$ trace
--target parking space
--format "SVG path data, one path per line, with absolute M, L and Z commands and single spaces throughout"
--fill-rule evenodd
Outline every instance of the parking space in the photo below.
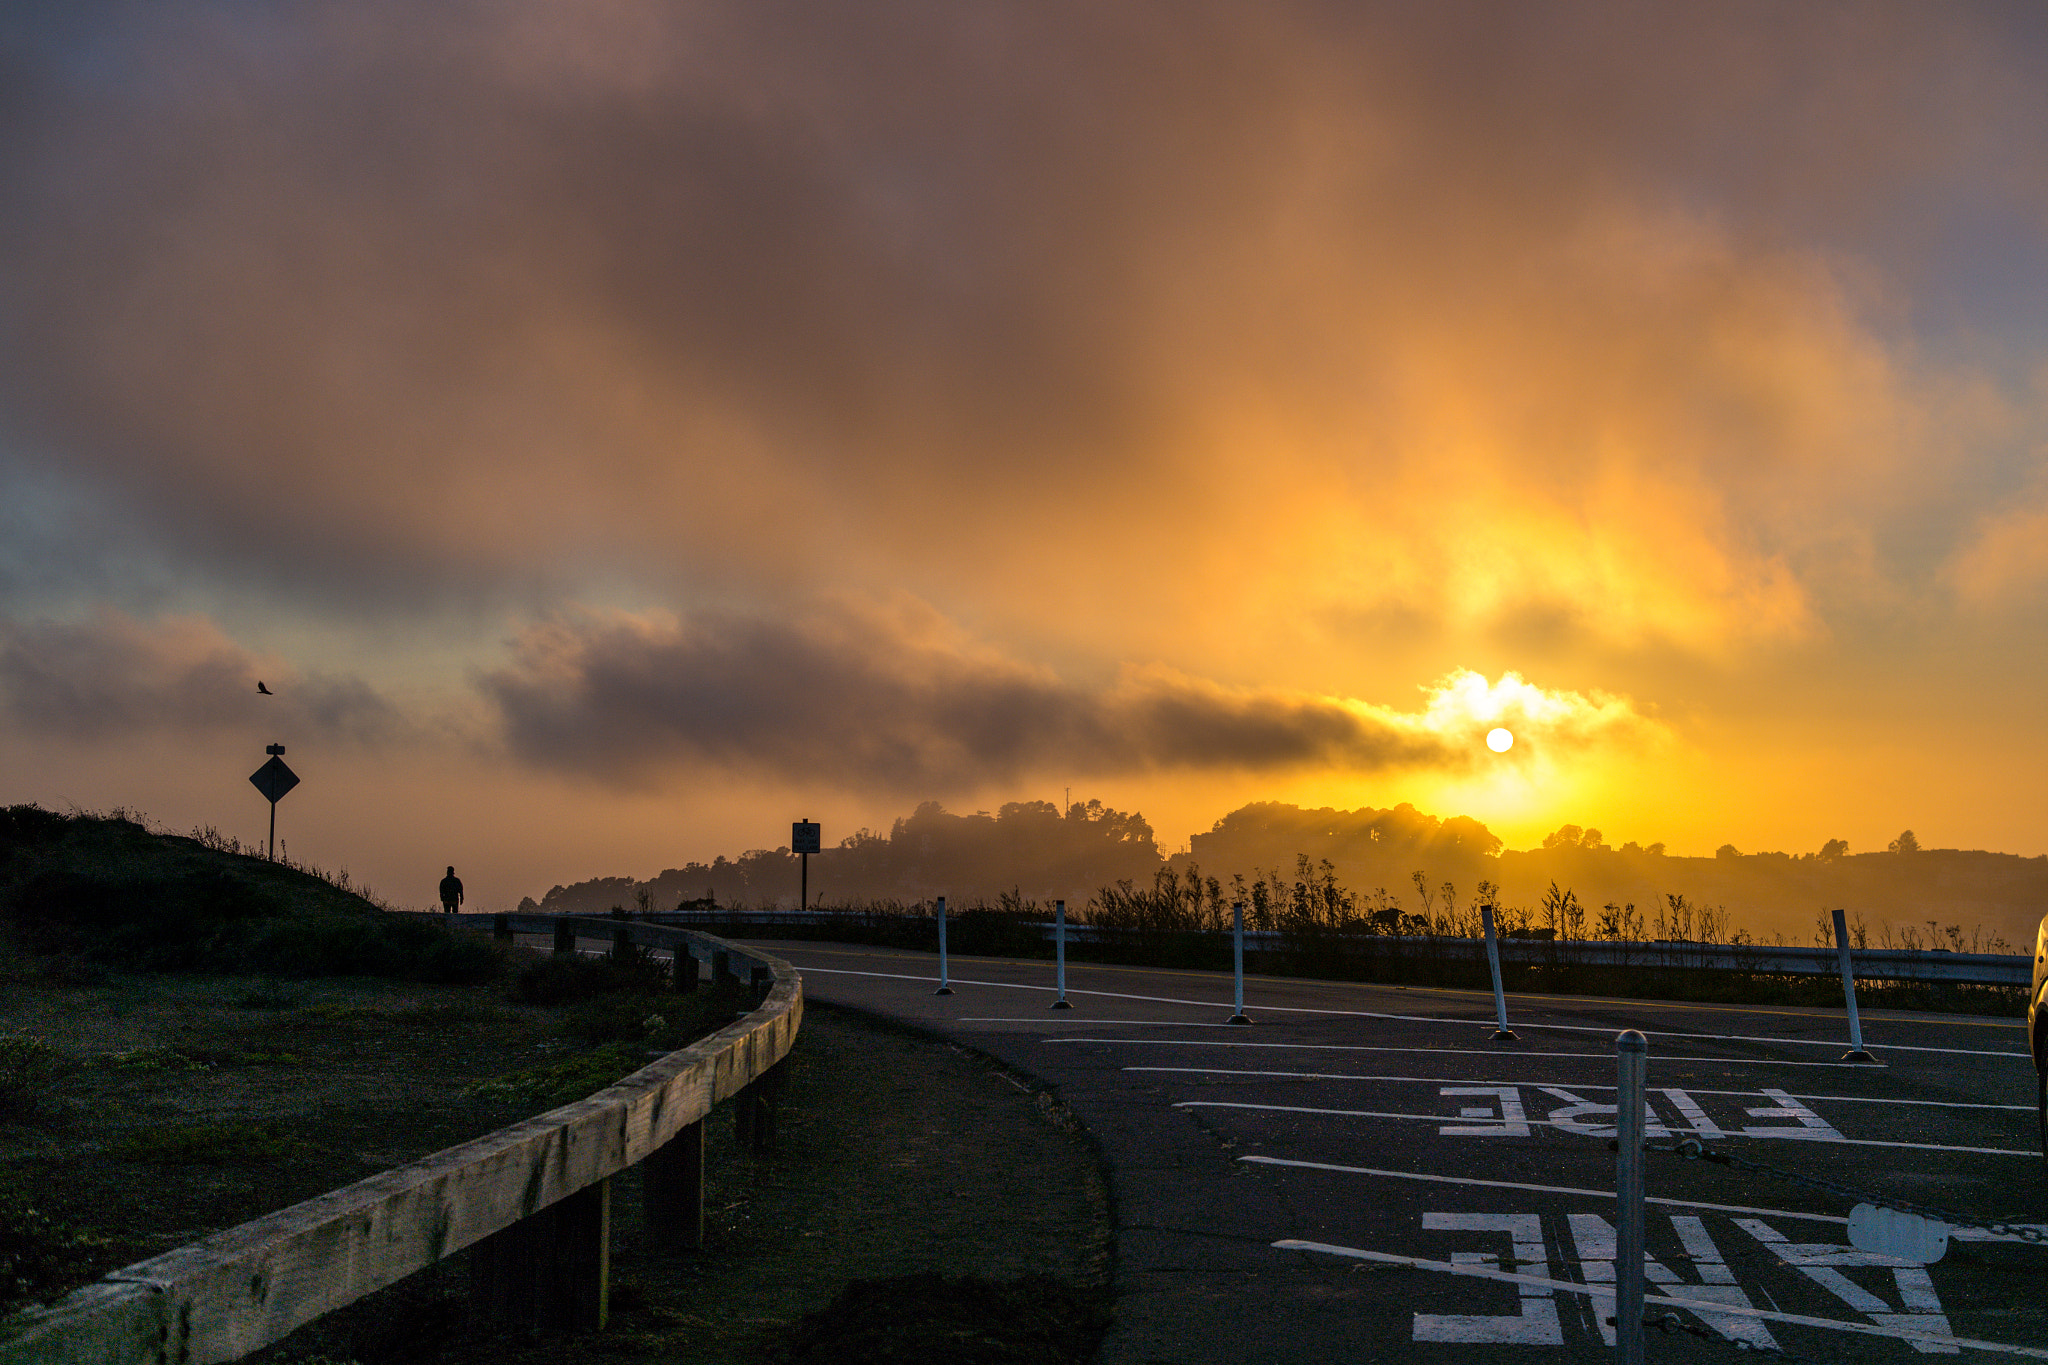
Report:
M 1740 1344 L 1821 1360 L 1971 1353 L 2048 1360 L 2043 1248 L 1965 1231 L 1942 1262 L 1924 1268 L 1856 1250 L 1847 1232 L 1855 1194 L 1815 1187 L 1814 1180 L 2010 1222 L 2042 1223 L 2045 1190 L 2023 1034 L 2012 1022 L 1866 1014 L 1865 1042 L 1885 1065 L 1844 1064 L 1843 1022 L 1827 1012 L 1520 997 L 1511 1000 L 1515 1041 L 1494 1043 L 1491 998 L 1467 993 L 1260 979 L 1247 984 L 1252 1027 L 1230 1026 L 1228 976 L 1069 965 L 1070 1011 L 1054 1011 L 1046 964 L 953 959 L 951 996 L 937 996 L 931 956 L 783 942 L 769 946 L 803 969 L 811 998 L 866 1008 L 970 1042 L 1056 1087 L 1102 1143 L 1116 1189 L 1124 1303 L 1111 1357 L 1124 1360 L 1233 1360 L 1605 1358 L 1613 1340 L 1615 1033 L 1636 1026 L 1651 1038 L 1647 1131 L 1656 1145 L 1687 1139 L 1785 1175 L 1658 1154 L 1650 1159 L 1646 1270 L 1652 1315 L 1673 1314 L 1680 1333 L 1657 1341 L 1658 1358 L 1720 1359 Z

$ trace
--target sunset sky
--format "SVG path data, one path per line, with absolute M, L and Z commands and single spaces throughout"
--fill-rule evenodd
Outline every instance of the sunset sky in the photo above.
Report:
M 1250 799 L 1470 814 L 1520 848 L 1567 821 L 1683 853 L 1878 847 L 1909 826 L 1924 845 L 2048 853 L 2048 10 L 2038 4 L 1734 3 L 776 3 L 145 0 L 0 8 L 0 800 L 142 811 L 163 825 L 262 837 L 268 808 L 246 780 L 275 740 L 305 782 L 278 809 L 289 851 L 418 904 L 453 862 L 484 909 L 567 882 L 786 843 L 791 819 L 818 819 L 828 844 L 934 798 L 965 812 L 1065 793 L 1145 813 L 1169 851 Z

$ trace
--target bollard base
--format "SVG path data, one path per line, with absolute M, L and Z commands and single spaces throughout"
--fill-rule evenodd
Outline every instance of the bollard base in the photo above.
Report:
M 948 986 L 942 986 L 933 993 L 937 996 L 950 996 L 954 994 L 953 990 Z
M 1519 1041 L 1518 1035 L 1510 1029 L 1503 1028 L 1497 1030 L 1491 1037 L 1491 1041 Z
M 1070 1002 L 1063 999 L 1059 999 L 1052 1003 L 1050 1008 L 1056 1010 L 1069 1010 L 1073 1008 Z
M 1860 1049 L 1855 1049 L 1842 1054 L 1840 1061 L 1882 1066 L 1882 1062 L 1866 1050 Z
M 1240 1013 L 1233 1016 L 1226 1022 L 1231 1025 L 1250 1025 L 1253 1021 L 1247 1016 Z

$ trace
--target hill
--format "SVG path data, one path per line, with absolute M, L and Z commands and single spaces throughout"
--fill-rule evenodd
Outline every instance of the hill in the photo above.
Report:
M 365 975 L 438 982 L 476 982 L 496 973 L 498 959 L 488 943 L 453 931 L 432 918 L 390 914 L 344 883 L 243 852 L 219 840 L 155 833 L 125 815 L 58 814 L 28 804 L 0 809 L 0 916 L 9 941 L 44 959 L 37 970 L 89 971 L 97 969 L 244 972 L 290 977 Z

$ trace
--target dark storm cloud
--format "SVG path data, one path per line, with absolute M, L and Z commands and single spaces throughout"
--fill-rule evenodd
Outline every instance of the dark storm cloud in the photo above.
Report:
M 635 783 L 705 765 L 796 780 L 823 780 L 898 794 L 955 791 L 1043 772 L 1101 775 L 1168 770 L 1273 772 L 1310 767 L 1345 772 L 1470 761 L 1473 735 L 1440 733 L 1424 717 L 1302 694 L 1228 689 L 1170 673 L 1135 673 L 1100 688 L 1073 684 L 935 632 L 928 621 L 865 616 L 774 620 L 707 614 L 679 623 L 628 619 L 560 621 L 532 630 L 518 642 L 516 665 L 485 677 L 483 689 L 502 711 L 508 743 L 518 756 L 540 767 Z
M 399 608 L 445 594 L 543 594 L 586 567 L 782 586 L 815 581 L 841 544 L 896 549 L 1048 538 L 1156 565 L 1175 544 L 1159 500 L 1216 487 L 1217 505 L 1285 510 L 1289 478 L 1239 479 L 1186 437 L 1206 401 L 1285 412 L 1349 450 L 1402 450 L 1417 431 L 1350 432 L 1353 406 L 1379 413 L 1408 353 L 1497 388 L 1499 356 L 1565 356 L 1527 426 L 1559 431 L 1555 450 L 1518 438 L 1512 465 L 1536 483 L 1579 479 L 1586 439 L 1630 401 L 1658 418 L 1627 442 L 1670 454 L 1663 430 L 1750 422 L 1710 449 L 1775 451 L 1773 365 L 1714 365 L 1642 328 L 1665 316 L 1737 357 L 1779 317 L 1752 297 L 1613 300 L 1634 285 L 1580 281 L 1586 216 L 1617 200 L 1655 215 L 1695 207 L 1740 245 L 1887 222 L 1921 259 L 1933 176 L 1995 181 L 1991 214 L 2040 215 L 2036 158 L 2008 155 L 1995 130 L 2028 128 L 2041 107 L 2024 43 L 2000 41 L 2006 10 L 1775 4 L 1639 11 L 1605 4 L 880 3 L 842 6 L 496 3 L 155 3 L 10 6 L 0 20 L 0 440 L 19 437 L 171 555 L 211 572 Z M 1432 328 L 1488 337 L 1508 317 L 1497 353 L 1410 350 Z M 1622 395 L 1580 385 L 1640 351 L 1657 357 Z M 1526 298 L 1528 282 L 1562 276 L 1565 301 Z M 1622 337 L 1610 354 L 1568 328 Z
M 276 662 L 256 659 L 206 621 L 193 619 L 141 622 L 109 610 L 86 622 L 0 620 L 0 704 L 22 731 L 89 741 L 113 740 L 140 734 L 181 734 L 270 725 L 276 733 L 371 745 L 395 738 L 407 728 L 391 704 L 359 678 L 318 675 L 301 678 Z M 258 679 L 267 681 L 274 695 L 257 694 Z

